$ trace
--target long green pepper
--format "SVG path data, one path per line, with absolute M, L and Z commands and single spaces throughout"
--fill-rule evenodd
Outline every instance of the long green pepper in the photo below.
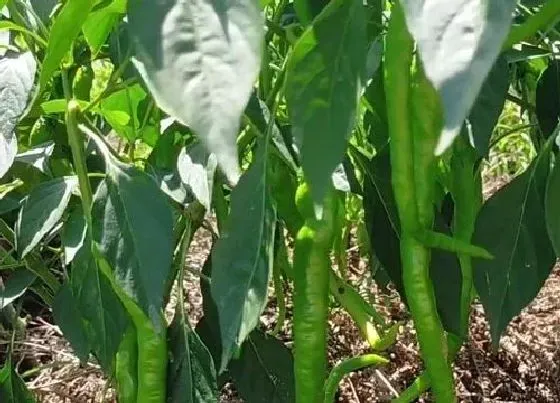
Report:
M 326 374 L 326 353 L 330 260 L 329 255 L 333 242 L 338 199 L 332 190 L 325 199 L 322 219 L 316 219 L 312 200 L 307 184 L 301 184 L 296 191 L 296 206 L 305 219 L 305 225 L 298 231 L 295 243 L 294 258 L 294 361 L 296 396 L 296 403 L 318 403 L 323 401 L 323 393 Z
M 407 29 L 403 11 L 397 1 L 393 7 L 386 42 L 385 77 L 387 107 L 391 150 L 392 182 L 401 225 L 401 239 L 400 244 L 404 287 L 414 321 L 422 354 L 432 385 L 436 401 L 442 403 L 455 402 L 453 374 L 447 359 L 447 344 L 445 334 L 437 312 L 433 287 L 429 277 L 430 249 L 415 237 L 415 233 L 432 228 L 436 160 L 434 156 L 435 145 L 441 129 L 441 114 L 437 95 L 423 74 L 419 63 L 414 64 L 413 49 L 413 40 Z M 416 67 L 412 75 L 410 69 Z
M 467 144 L 465 140 L 460 137 L 455 141 L 451 162 L 451 173 L 450 188 L 455 206 L 454 210 L 453 229 L 454 238 L 467 242 L 472 238 L 476 217 L 482 203 L 482 194 L 480 173 L 475 177 L 475 166 L 477 158 L 474 149 Z M 470 310 L 472 299 L 473 278 L 472 257 L 467 254 L 458 254 L 462 276 L 462 285 L 460 301 L 460 335 L 448 334 L 448 342 L 449 348 L 448 361 L 452 361 L 459 350 L 467 335 Z M 392 403 L 408 403 L 414 401 L 431 386 L 430 380 L 425 371 L 404 391 Z

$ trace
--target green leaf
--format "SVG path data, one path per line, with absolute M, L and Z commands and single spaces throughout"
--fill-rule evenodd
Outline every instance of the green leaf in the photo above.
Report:
M 184 206 L 194 201 L 192 194 L 182 181 L 179 175 L 176 171 L 170 171 L 152 167 L 151 165 L 147 164 L 146 171 L 159 186 L 162 191 L 174 201 Z
M 510 27 L 517 0 L 498 0 L 494 1 L 476 0 L 455 1 L 443 0 L 402 0 L 408 27 L 417 43 L 426 74 L 441 96 L 444 112 L 445 124 L 436 149 L 438 155 L 448 148 L 459 133 L 465 119 L 468 115 L 487 76 L 499 53 Z
M 141 123 L 140 119 L 142 103 L 146 100 L 147 94 L 140 84 L 136 84 L 125 88 L 112 94 L 101 101 L 100 112 L 115 131 L 122 137 L 131 142 L 140 136 L 140 127 Z
M 369 104 L 364 116 L 364 127 L 367 132 L 369 140 L 378 152 L 386 146 L 389 140 L 388 122 L 385 98 L 384 69 L 382 61 L 380 66 L 377 70 L 367 88 L 364 95 Z
M 0 372 L 0 401 L 3 403 L 33 403 L 36 401 L 32 393 L 27 388 L 24 382 L 14 369 L 10 358 L 8 358 Z
M 2 194 L 0 191 L 0 215 L 13 211 L 19 208 L 24 197 L 18 193 L 14 193 Z
M 480 156 L 485 157 L 488 155 L 490 140 L 503 109 L 509 87 L 509 67 L 504 57 L 499 57 L 485 81 L 471 110 L 468 118 L 469 128 L 469 136 L 472 143 Z
M 308 28 L 295 45 L 287 66 L 285 94 L 289 110 L 293 133 L 300 151 L 302 167 L 316 203 L 321 202 L 328 187 L 331 183 L 331 175 L 338 164 L 342 161 L 348 138 L 355 124 L 357 103 L 361 93 L 362 79 L 365 69 L 367 52 L 365 15 L 362 2 L 358 0 L 332 0 L 314 21 L 313 25 Z
M 118 21 L 126 12 L 127 0 L 111 0 L 107 5 L 92 12 L 87 18 L 83 25 L 82 29 L 86 40 L 94 56 L 99 52 L 101 48 L 105 43 L 115 25 Z
M 70 287 L 68 284 L 64 284 L 55 297 L 52 307 L 53 314 L 55 323 L 61 330 L 65 338 L 69 341 L 72 348 L 82 363 L 87 362 L 91 348 L 85 324 L 82 319 L 82 315 L 79 309 L 79 303 L 74 296 Z
M 188 131 L 183 126 L 176 123 L 173 123 L 163 130 L 163 120 L 161 124 L 163 131 L 159 137 L 147 161 L 151 165 L 155 168 L 170 171 L 175 170 L 177 165 L 177 159 L 180 152 L 183 147 L 184 142 L 183 138 L 184 134 L 183 131 Z
M 100 138 L 92 136 L 105 159 L 106 165 L 106 178 L 99 186 L 95 195 L 92 213 L 94 220 L 93 231 L 94 239 L 99 245 L 99 249 L 113 269 L 116 280 L 126 293 L 144 312 L 150 318 L 157 332 L 163 329 L 161 313 L 164 301 L 165 284 L 170 272 L 174 245 L 172 212 L 164 194 L 152 178 L 131 165 L 123 163 L 116 158 Z
M 76 190 L 78 183 L 76 176 L 58 178 L 40 184 L 24 199 L 15 228 L 17 249 L 19 254 L 22 258 L 33 249 L 46 234 L 51 231 L 60 220 L 67 206 L 73 191 Z
M 406 299 L 402 277 L 402 265 L 400 253 L 400 224 L 397 212 L 396 205 L 392 190 L 389 153 L 386 151 L 376 156 L 370 163 L 365 157 L 361 164 L 367 167 L 371 165 L 366 172 L 363 185 L 364 191 L 363 198 L 364 218 L 371 245 L 372 252 L 377 258 L 406 304 Z
M 215 172 L 217 165 L 217 161 L 214 154 L 208 154 L 205 148 L 200 144 L 196 144 L 188 148 L 184 147 L 179 154 L 177 161 L 177 169 L 182 181 L 198 201 L 205 207 L 208 212 L 211 208 L 212 192 Z
M 443 326 L 446 331 L 457 335 L 461 335 L 461 320 L 460 309 L 461 297 L 462 277 L 461 270 L 458 258 L 456 254 L 444 251 L 439 250 L 432 250 L 430 266 L 430 277 L 434 285 L 434 291 L 438 313 Z M 434 230 L 452 237 L 451 231 L 441 214 L 436 214 L 435 219 Z
M 180 311 L 182 307 L 177 306 L 175 316 L 168 330 L 168 344 L 170 355 L 168 368 L 167 403 L 185 403 L 218 402 L 218 394 L 214 364 L 210 353 L 197 334 L 191 329 L 184 316 Z
M 46 175 L 50 175 L 49 160 L 54 150 L 55 144 L 53 141 L 49 141 L 41 145 L 37 146 L 22 153 L 17 154 L 13 162 L 20 162 L 29 165 L 33 166 Z
M 560 257 L 560 164 L 557 158 L 554 168 L 549 177 L 546 192 L 546 203 L 545 205 L 546 221 L 549 237 L 554 247 L 557 257 Z
M 548 66 L 538 80 L 536 92 L 536 113 L 539 125 L 543 135 L 547 138 L 552 135 L 557 126 L 560 122 L 560 60 L 551 60 Z
M 67 109 L 67 99 L 53 99 L 48 101 L 42 102 L 40 106 L 42 113 L 47 114 L 51 114 L 64 113 Z M 81 100 L 77 100 L 77 101 L 82 109 L 88 106 L 88 102 Z
M 213 1 L 203 0 L 195 5 L 187 2 L 175 0 L 163 3 L 137 0 L 129 2 L 128 11 L 129 30 L 136 49 L 135 64 L 160 107 L 189 127 L 200 136 L 210 152 L 216 155 L 219 165 L 232 183 L 238 182 L 239 172 L 236 139 L 241 115 L 246 105 L 259 70 L 264 25 L 259 2 L 255 0 Z
M 222 355 L 222 346 L 220 333 L 218 312 L 216 304 L 211 294 L 211 290 L 210 283 L 206 281 L 201 281 L 200 290 L 201 288 L 203 316 L 196 326 L 195 330 L 203 342 L 207 347 L 211 355 L 217 372 L 220 370 L 220 363 Z M 201 273 L 211 279 L 212 273 L 212 253 L 210 253 L 203 265 Z M 221 373 L 219 379 L 218 386 L 221 387 L 221 381 L 225 374 Z
M 58 0 L 33 0 L 32 3 L 33 9 L 39 18 L 47 25 L 50 18 L 55 8 L 59 2 Z
M 212 252 L 212 276 L 211 291 L 218 310 L 222 345 L 221 370 L 224 370 L 235 349 L 239 347 L 257 324 L 267 301 L 268 281 L 274 253 L 274 240 L 276 212 L 269 195 L 266 152 L 261 152 L 250 168 L 241 178 L 231 195 L 231 210 L 226 228 Z M 264 146 L 261 151 L 267 150 Z
M 291 235 L 295 237 L 298 230 L 302 227 L 304 221 L 295 204 L 295 196 L 297 185 L 297 178 L 293 171 L 286 164 L 284 160 L 275 155 L 269 155 L 269 174 L 271 191 L 271 195 L 275 202 L 279 219 L 283 220 Z
M 550 167 L 550 148 L 553 141 L 550 140 L 524 174 L 517 177 L 491 197 L 482 207 L 477 218 L 472 243 L 485 248 L 494 256 L 493 260 L 473 259 L 474 279 L 476 288 L 490 323 L 491 333 L 494 345 L 498 345 L 500 336 L 510 320 L 532 301 L 544 283 L 555 263 L 556 259 L 551 243 L 548 237 L 545 219 L 545 190 Z
M 64 57 L 70 50 L 73 42 L 79 34 L 83 24 L 88 16 L 94 4 L 94 0 L 68 0 L 64 5 L 55 20 L 50 32 L 47 50 L 42 65 L 39 82 L 41 88 L 45 88 L 45 86 L 61 63 Z
M 103 273 L 90 249 L 91 241 L 88 237 L 84 242 L 89 247 L 82 247 L 76 255 L 72 263 L 72 269 L 70 277 L 70 283 L 72 294 L 76 302 L 77 309 L 83 322 L 90 347 L 104 370 L 110 371 L 112 367 L 117 350 L 124 334 L 130 323 L 129 317 L 119 298 L 113 289 L 109 280 Z M 80 348 L 73 345 L 74 349 Z
M 265 102 L 264 102 L 258 98 L 256 91 L 253 91 L 246 108 L 245 113 L 246 116 L 262 135 L 267 132 L 270 116 L 270 111 Z M 288 166 L 295 171 L 297 170 L 297 166 L 292 155 L 292 154 L 288 148 L 289 147 L 284 140 L 281 132 L 276 123 L 274 123 L 272 127 L 271 138 L 279 154 Z
M 2 287 L 0 285 L 0 310 L 5 307 L 24 294 L 28 287 L 33 283 L 36 278 L 36 274 L 24 269 L 20 269 L 11 274 L 8 278 L 4 278 Z
M 249 336 L 243 345 L 240 357 L 230 363 L 229 370 L 239 394 L 248 402 L 257 403 L 291 403 L 295 401 L 295 386 L 293 367 L 293 357 L 291 352 L 281 340 L 265 335 L 262 331 L 255 330 Z
M 36 63 L 33 54 L 30 52 L 19 54 L 10 54 L 0 58 L 0 96 L 0 178 L 4 176 L 12 164 L 17 151 L 17 141 L 15 135 L 14 130 L 20 118 L 25 112 L 32 88 L 35 76 Z
M 10 45 L 10 38 L 9 31 L 21 32 L 34 38 L 37 42 L 46 47 L 47 44 L 42 37 L 38 35 L 34 32 L 27 29 L 10 21 L 0 21 L 0 36 L 2 39 L 0 42 L 1 44 L 6 46 Z M 0 55 L 4 55 L 5 51 L 6 50 L 2 49 L 2 53 Z
M 64 253 L 64 263 L 67 265 L 71 263 L 75 256 L 83 245 L 86 235 L 86 221 L 81 203 L 77 203 L 72 207 L 68 216 L 63 226 L 61 234 L 61 242 Z

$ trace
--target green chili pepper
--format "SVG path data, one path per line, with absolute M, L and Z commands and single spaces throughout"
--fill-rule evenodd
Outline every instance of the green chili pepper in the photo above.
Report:
M 137 366 L 138 354 L 137 336 L 134 326 L 130 326 L 127 330 L 118 350 L 116 357 L 116 370 L 117 392 L 119 403 L 136 403 L 137 399 L 137 384 L 138 370 Z
M 136 330 L 138 352 L 137 369 L 137 398 L 136 403 L 164 403 L 166 399 L 167 365 L 168 361 L 165 328 L 158 333 L 154 327 L 151 321 L 141 309 L 115 282 L 110 266 L 100 253 L 98 249 L 94 246 L 93 251 L 100 269 L 109 280 L 122 303 L 129 314 Z
M 384 365 L 390 362 L 385 358 L 375 354 L 366 354 L 361 356 L 351 358 L 343 361 L 335 366 L 332 370 L 327 380 L 325 390 L 324 403 L 333 403 L 338 386 L 344 376 L 349 373 L 363 368 L 375 365 L 375 366 Z
M 455 142 L 451 159 L 451 177 L 450 186 L 455 205 L 453 223 L 453 230 L 454 238 L 467 242 L 471 239 L 474 228 L 476 217 L 482 203 L 482 194 L 480 173 L 473 179 L 477 157 L 474 149 L 467 144 L 465 140 L 459 137 Z M 471 256 L 459 253 L 459 259 L 462 275 L 462 285 L 460 302 L 461 328 L 461 334 L 457 336 L 452 334 L 448 334 L 449 355 L 449 361 L 453 360 L 467 334 L 472 295 L 473 277 Z M 429 389 L 431 383 L 427 373 L 423 373 L 404 391 L 392 403 L 407 403 L 415 401 L 419 395 Z
M 371 347 L 375 350 L 381 339 L 377 330 L 374 320 L 384 321 L 378 314 L 374 319 L 365 308 L 364 305 L 369 305 L 354 288 L 346 284 L 333 273 L 332 269 L 330 272 L 330 287 L 331 293 L 340 304 L 349 314 L 356 324 L 362 335 Z
M 413 40 L 407 29 L 403 11 L 397 1 L 393 7 L 386 42 L 385 77 L 387 107 L 390 138 L 392 174 L 392 182 L 401 225 L 401 238 L 400 245 L 403 270 L 403 282 L 410 310 L 413 316 L 423 359 L 431 380 L 436 401 L 442 403 L 455 402 L 453 374 L 447 359 L 447 344 L 444 331 L 437 312 L 433 287 L 429 277 L 430 249 L 415 237 L 418 231 L 432 229 L 435 182 L 435 163 L 434 150 L 441 128 L 441 111 L 438 95 L 425 77 L 418 61 L 413 76 L 410 71 L 413 64 Z
M 322 401 L 324 383 L 326 371 L 326 351 L 329 280 L 330 261 L 329 254 L 333 241 L 335 216 L 337 211 L 337 199 L 332 190 L 325 199 L 322 219 L 316 219 L 313 203 L 307 184 L 301 184 L 296 191 L 296 205 L 305 220 L 305 224 L 298 232 L 295 243 L 294 261 L 294 358 L 296 393 L 296 403 L 317 403 Z
M 150 320 L 141 310 L 138 306 L 131 301 L 124 304 L 132 319 L 136 328 L 138 351 L 138 368 L 137 377 L 138 381 L 137 396 L 137 403 L 164 403 L 166 398 L 166 385 L 167 365 L 168 359 L 165 333 L 159 334 L 156 332 Z
M 441 249 L 452 253 L 456 253 L 460 255 L 464 255 L 469 258 L 474 257 L 484 259 L 493 259 L 493 255 L 483 248 L 472 244 L 457 237 L 451 237 L 443 233 L 430 230 L 423 230 L 416 233 L 417 239 L 427 247 Z

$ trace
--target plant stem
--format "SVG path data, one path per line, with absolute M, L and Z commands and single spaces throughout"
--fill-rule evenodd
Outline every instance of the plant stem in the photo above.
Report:
M 77 101 L 69 99 L 66 120 L 68 135 L 68 139 L 72 152 L 74 168 L 77 174 L 81 196 L 82 205 L 88 227 L 88 232 L 91 236 L 92 222 L 91 210 L 93 198 L 91 187 L 89 180 L 85 154 L 83 146 L 82 134 L 78 128 L 78 123 L 77 119 L 80 107 Z
M 285 294 L 282 280 L 281 279 L 280 268 L 278 264 L 274 263 L 272 268 L 273 274 L 273 281 L 275 293 L 277 301 L 278 309 L 278 317 L 277 322 L 271 334 L 272 336 L 276 336 L 282 329 L 285 321 L 286 315 L 286 307 Z

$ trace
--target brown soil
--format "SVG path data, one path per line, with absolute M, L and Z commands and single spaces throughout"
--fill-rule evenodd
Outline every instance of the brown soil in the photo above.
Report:
M 560 329 L 560 265 L 552 274 L 536 299 L 510 325 L 501 340 L 499 350 L 492 351 L 487 323 L 481 304 L 475 303 L 472 310 L 469 341 L 462 349 L 455 363 L 456 389 L 461 402 L 560 402 L 560 343 L 558 334 Z M 57 327 L 38 317 L 29 319 L 25 340 L 18 344 L 19 369 L 24 375 L 28 386 L 38 395 L 40 402 L 57 403 L 114 402 L 114 392 L 95 364 L 80 365 Z M 359 290 L 391 321 L 404 321 L 396 344 L 389 351 L 391 362 L 387 367 L 356 372 L 344 379 L 340 388 L 339 402 L 387 402 L 409 385 L 420 372 L 422 364 L 419 356 L 412 323 L 397 295 L 385 295 L 379 292 L 375 284 L 367 273 L 367 263 L 359 258 L 356 252 L 351 252 L 348 259 L 352 278 L 359 281 Z M 333 365 L 342 359 L 366 352 L 367 348 L 347 314 L 336 308 L 331 313 L 328 356 Z M 200 230 L 193 243 L 187 261 L 188 273 L 184 286 L 188 300 L 188 312 L 193 326 L 201 316 L 200 280 L 196 273 L 200 271 L 208 253 L 211 241 L 208 231 Z M 273 299 L 262 317 L 263 326 L 269 330 L 274 326 L 276 319 L 275 303 Z M 233 403 L 242 402 L 231 385 L 226 385 L 220 401 Z M 279 337 L 290 346 L 291 328 L 288 312 L 288 319 Z M 428 394 L 421 401 L 431 401 Z

